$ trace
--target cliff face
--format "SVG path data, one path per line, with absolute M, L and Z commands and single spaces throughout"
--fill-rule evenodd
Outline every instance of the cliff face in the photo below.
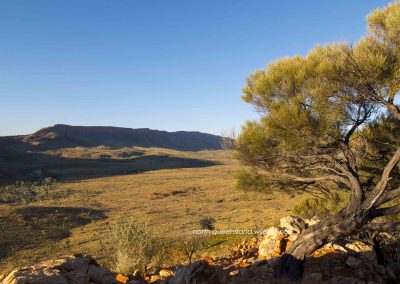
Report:
M 171 132 L 153 130 L 146 128 L 133 129 L 129 128 L 111 127 L 55 125 L 55 126 L 44 128 L 32 134 L 24 136 L 18 136 L 17 140 L 27 143 L 34 144 L 36 150 L 42 150 L 57 149 L 69 147 L 93 147 L 102 145 L 112 147 L 127 147 L 131 146 L 150 147 L 164 148 L 184 151 L 215 150 L 221 149 L 221 142 L 222 138 L 219 136 L 198 132 L 189 132 L 185 131 Z

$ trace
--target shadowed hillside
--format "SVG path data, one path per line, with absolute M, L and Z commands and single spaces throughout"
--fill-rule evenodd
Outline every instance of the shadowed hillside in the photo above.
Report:
M 68 158 L 55 156 L 42 153 L 35 153 L 0 149 L 0 185 L 13 182 L 17 180 L 35 179 L 36 175 L 54 177 L 61 180 L 75 180 L 98 177 L 137 173 L 151 170 L 181 168 L 206 167 L 218 164 L 216 162 L 205 160 L 181 157 L 177 157 L 166 155 L 144 155 L 139 157 L 124 159 L 100 158 L 101 159 Z
M 206 150 L 218 150 L 222 148 L 221 143 L 222 137 L 198 132 L 170 132 L 147 129 L 148 128 L 136 129 L 112 127 L 71 126 L 58 124 L 54 126 L 42 129 L 30 135 L 0 137 L 0 185 L 10 183 L 19 180 L 33 180 L 39 177 L 48 176 L 63 180 L 73 180 L 134 173 L 152 170 L 163 169 L 201 167 L 215 165 L 216 163 L 183 155 L 184 151 L 191 152 Z
M 185 132 L 187 131 L 171 132 L 153 130 L 146 128 L 135 129 L 115 127 L 73 126 L 59 124 L 54 126 L 42 129 L 30 135 L 0 138 L 4 144 L 13 144 L 30 150 L 37 151 L 50 150 L 73 147 L 95 147 L 101 145 L 111 147 L 128 147 L 132 146 L 164 148 L 183 151 L 217 150 L 221 148 L 221 137 L 219 136 L 197 132 Z

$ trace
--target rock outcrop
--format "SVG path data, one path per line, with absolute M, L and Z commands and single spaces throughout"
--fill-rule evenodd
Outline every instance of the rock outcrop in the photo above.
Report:
M 108 269 L 99 265 L 94 259 L 88 256 L 77 255 L 44 262 L 12 271 L 7 275 L 0 276 L 0 283 L 5 284 L 73 284 L 114 284 L 118 283 L 133 284 L 155 283 L 160 284 L 189 284 L 228 283 L 232 284 L 249 283 L 276 283 L 273 272 L 276 261 L 290 246 L 293 241 L 309 226 L 316 223 L 316 219 L 304 220 L 297 217 L 290 216 L 281 219 L 280 226 L 276 226 L 266 229 L 262 235 L 242 242 L 236 247 L 230 250 L 229 256 L 223 257 L 215 257 L 207 256 L 202 260 L 196 261 L 186 266 L 170 267 L 142 275 L 124 275 L 113 273 Z M 398 238 L 383 234 L 386 244 L 393 243 L 387 247 L 382 245 L 378 257 L 375 247 L 370 244 L 359 241 L 349 240 L 333 243 L 329 243 L 314 252 L 305 263 L 305 269 L 301 284 L 325 283 L 333 284 L 340 283 L 400 283 L 400 254 L 397 249 L 398 243 Z
M 97 262 L 89 256 L 75 255 L 59 259 L 46 261 L 42 262 L 38 264 L 17 269 L 6 275 L 0 276 L 0 280 L 2 284 L 68 284 L 72 283 L 79 284 L 116 284 L 121 282 L 116 281 L 115 276 L 110 270 L 97 264 Z
M 197 261 L 186 267 L 182 267 L 178 268 L 174 277 L 169 279 L 168 284 L 184 284 L 188 283 L 205 284 L 220 284 L 227 283 L 228 275 L 220 266 L 213 266 L 209 264 L 205 261 Z
M 383 247 L 381 253 L 387 255 L 385 263 L 379 263 L 377 254 L 375 248 L 371 245 L 358 240 L 345 239 L 339 242 L 332 242 L 327 244 L 314 252 L 306 263 L 304 276 L 301 283 L 305 284 L 310 283 L 398 283 L 400 279 L 400 255 L 396 249 L 390 248 L 386 250 Z M 310 220 L 303 220 L 297 217 L 289 216 L 280 219 L 280 226 L 274 226 L 266 229 L 260 237 L 258 255 L 259 259 L 264 259 L 272 268 L 279 258 L 291 245 L 305 229 L 319 222 L 314 218 Z M 321 273 L 321 266 L 326 263 L 335 266 L 336 271 Z M 311 262 L 315 263 L 309 267 L 306 265 Z M 337 275 L 345 272 L 346 276 L 342 275 Z

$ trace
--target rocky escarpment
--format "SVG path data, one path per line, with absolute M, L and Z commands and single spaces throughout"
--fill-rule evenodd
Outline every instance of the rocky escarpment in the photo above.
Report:
M 129 128 L 101 126 L 74 126 L 58 124 L 53 126 L 41 129 L 34 133 L 29 135 L 15 137 L 12 144 L 16 146 L 18 141 L 23 142 L 24 146 L 31 145 L 31 150 L 37 150 L 35 151 L 75 147 L 95 147 L 101 145 L 111 147 L 129 147 L 133 146 L 165 148 L 183 151 L 216 150 L 222 149 L 221 143 L 222 137 L 215 135 L 193 131 L 183 131 L 171 132 L 155 130 L 144 128 L 133 129 Z
M 303 220 L 299 218 L 289 216 L 281 219 L 279 226 L 270 227 L 263 231 L 261 235 L 242 242 L 240 245 L 230 250 L 229 255 L 222 257 L 215 257 L 207 256 L 203 259 L 184 266 L 171 267 L 162 269 L 143 275 L 123 275 L 112 272 L 106 268 L 101 266 L 92 258 L 88 256 L 77 255 L 49 261 L 15 270 L 10 273 L 0 276 L 1 284 L 81 283 L 86 284 L 108 284 L 127 283 L 131 284 L 152 283 L 177 284 L 238 283 L 277 283 L 273 273 L 276 262 L 303 230 L 318 220 Z M 340 283 L 400 283 L 400 253 L 398 249 L 398 240 L 397 236 L 382 233 L 379 240 L 380 244 L 376 243 L 372 244 L 366 241 L 346 239 L 340 242 L 327 244 L 313 253 L 307 260 L 305 264 L 305 271 L 300 283 L 304 284 L 323 283 L 335 284 Z

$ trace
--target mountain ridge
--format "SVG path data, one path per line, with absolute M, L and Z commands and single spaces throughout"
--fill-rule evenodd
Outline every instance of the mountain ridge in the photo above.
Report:
M 109 126 L 74 126 L 63 124 L 56 124 L 56 125 L 43 128 L 31 134 L 25 135 L 8 136 L 0 137 L 3 141 L 7 140 L 22 143 L 26 147 L 32 148 L 39 151 L 73 147 L 94 147 L 102 145 L 110 147 L 127 147 L 134 146 L 163 148 L 184 151 L 217 150 L 222 149 L 221 143 L 222 137 L 216 135 L 194 131 L 180 131 L 172 132 L 157 130 L 146 128 L 132 128 Z

